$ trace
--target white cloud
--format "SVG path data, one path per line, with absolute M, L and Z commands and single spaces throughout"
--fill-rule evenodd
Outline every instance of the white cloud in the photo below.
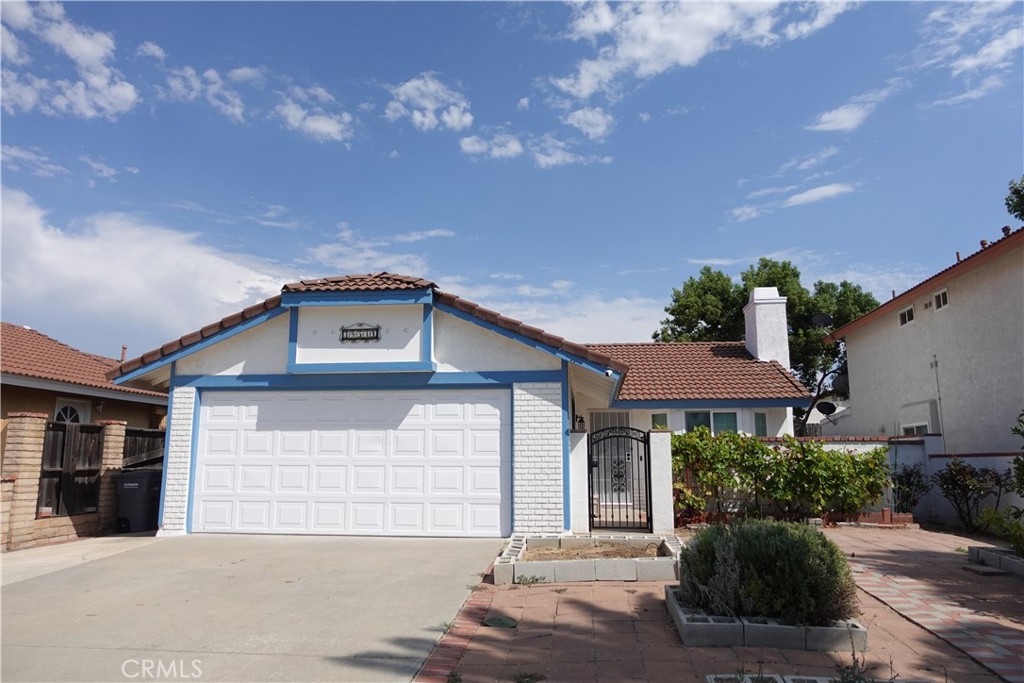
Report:
M 245 124 L 246 109 L 240 95 L 221 76 L 215 69 L 207 69 L 201 75 L 191 66 L 168 69 L 166 79 L 167 90 L 161 89 L 161 95 L 167 99 L 192 102 L 201 97 L 235 124 Z
M 15 101 L 9 105 L 6 101 L 3 108 L 10 113 L 29 111 L 37 106 L 44 113 L 50 115 L 66 114 L 83 118 L 105 117 L 112 120 L 134 108 L 140 98 L 135 86 L 125 80 L 122 74 L 111 65 L 114 60 L 115 43 L 111 34 L 73 23 L 65 16 L 63 6 L 57 2 L 29 4 L 23 3 L 4 3 L 3 16 L 6 34 L 13 35 L 15 31 L 27 31 L 70 60 L 79 80 L 64 78 L 53 80 L 39 78 L 27 73 L 20 74 L 4 69 L 5 100 L 10 94 L 7 88 L 13 88 Z M 17 65 L 27 64 L 28 58 L 16 36 L 11 47 L 4 47 L 4 57 L 14 56 L 9 63 Z
M 384 117 L 391 122 L 407 117 L 418 130 L 435 130 L 440 124 L 452 131 L 460 131 L 472 125 L 473 117 L 469 110 L 471 105 L 468 99 L 462 94 L 446 86 L 432 72 L 426 72 L 391 89 L 393 99 L 386 105 Z
M 742 222 L 756 218 L 768 212 L 770 210 L 765 207 L 750 205 L 742 205 L 731 210 L 731 216 L 739 222 Z
M 743 263 L 747 261 L 747 258 L 686 258 L 685 261 L 690 264 L 697 265 L 720 266 L 731 266 L 739 263 Z
M 832 184 L 816 187 L 791 196 L 784 201 L 782 207 L 791 207 L 821 201 L 854 191 L 854 187 L 850 185 L 841 183 L 834 183 Z
M 578 129 L 588 138 L 592 140 L 600 140 L 607 136 L 613 127 L 615 119 L 601 108 L 591 108 L 587 107 L 574 111 L 564 117 L 563 122 Z
M 50 225 L 45 211 L 24 192 L 4 187 L 2 275 L 4 319 L 16 319 L 75 345 L 102 321 L 103 339 L 122 339 L 140 353 L 279 292 L 281 284 L 297 276 L 292 269 L 203 245 L 198 234 L 176 231 L 124 213 L 100 213 L 75 221 L 75 230 Z M 51 303 L 66 299 L 73 292 L 75 306 L 55 308 Z M 120 349 L 89 349 L 114 356 Z M 111 301 L 117 301 L 116 313 L 111 308 Z
M 40 150 L 36 148 L 31 149 L 7 145 L 3 145 L 0 149 L 0 157 L 3 167 L 11 171 L 26 171 L 36 176 L 43 177 L 50 177 L 69 173 L 68 169 L 57 163 L 52 161 Z
M 119 171 L 100 161 L 94 160 L 86 155 L 81 155 L 79 160 L 89 166 L 96 175 L 102 178 L 115 182 Z
M 579 61 L 572 76 L 550 79 L 556 87 L 566 93 L 584 100 L 599 92 L 613 95 L 621 78 L 629 76 L 641 79 L 652 78 L 672 68 L 694 66 L 709 54 L 740 44 L 767 46 L 782 40 L 791 40 L 804 37 L 827 26 L 852 5 L 844 2 L 787 4 L 767 3 L 699 3 L 677 2 L 664 3 L 642 2 L 620 3 L 611 6 L 604 2 L 573 5 L 573 19 L 567 33 L 568 38 L 592 42 L 597 50 L 596 56 Z
M 261 84 L 264 80 L 264 75 L 262 69 L 255 67 L 244 66 L 238 67 L 227 72 L 227 77 L 230 81 L 238 83 L 244 83 Z
M 454 237 L 456 233 L 448 229 L 441 228 L 422 231 L 415 231 L 398 234 L 393 237 L 394 242 L 406 243 L 415 242 L 440 237 Z
M 613 157 L 585 156 L 572 151 L 570 144 L 549 133 L 529 141 L 529 150 L 537 166 L 544 169 L 573 164 L 610 163 Z
M 0 54 L 5 63 L 17 65 L 23 65 L 28 63 L 30 59 L 22 44 L 12 31 L 11 31 L 4 25 L 0 25 Z
M 782 165 L 779 169 L 780 174 L 786 173 L 793 170 L 802 171 L 806 171 L 814 167 L 838 154 L 840 150 L 834 146 L 829 146 L 817 152 L 805 156 L 792 159 Z
M 901 79 L 893 79 L 883 88 L 863 93 L 852 98 L 848 103 L 837 108 L 820 114 L 815 123 L 806 126 L 806 130 L 817 131 L 851 131 L 860 127 L 874 111 L 880 103 L 903 88 L 906 83 Z
M 650 114 L 646 112 L 642 112 L 638 114 L 638 120 L 644 123 L 649 122 L 652 118 Z
M 409 275 L 424 276 L 429 272 L 424 255 L 389 251 L 387 241 L 365 239 L 361 237 L 344 222 L 334 240 L 311 247 L 307 252 L 307 261 L 329 267 L 333 272 L 351 274 L 384 271 Z
M 460 139 L 460 150 L 465 154 L 476 156 L 489 156 L 490 158 L 501 159 L 514 158 L 522 155 L 525 151 L 523 145 L 516 136 L 505 133 L 500 133 L 487 140 L 479 136 L 470 136 Z
M 164 95 L 172 99 L 187 101 L 194 101 L 203 93 L 203 84 L 195 70 L 189 66 L 181 68 L 169 70 L 166 80 L 169 93 Z
M 330 141 L 343 142 L 354 137 L 353 118 L 348 112 L 330 113 L 315 105 L 308 109 L 287 95 L 283 95 L 281 103 L 276 106 L 274 110 L 275 114 L 281 118 L 287 128 L 300 132 L 317 141 L 322 142 Z
M 951 66 L 953 77 L 965 72 L 971 72 L 979 70 L 1002 69 L 1012 65 L 1015 57 L 1019 54 L 1024 43 L 1024 30 L 1018 26 L 1008 30 L 1003 34 L 995 37 L 975 54 L 962 56 L 954 61 Z
M 997 75 L 988 75 L 976 86 L 972 87 L 960 94 L 933 102 L 932 105 L 955 105 L 977 100 L 1002 87 L 1003 83 L 1003 79 Z
M 162 63 L 166 60 L 166 52 L 155 42 L 148 41 L 140 44 L 136 50 L 136 55 L 141 56 L 150 57 Z
M 517 110 L 524 111 L 529 110 L 530 106 L 530 97 L 521 97 L 517 102 Z
M 789 186 L 770 187 L 751 192 L 745 197 L 748 199 L 754 199 L 775 194 L 791 192 L 799 187 L 796 185 L 787 185 Z
M 391 159 L 397 159 L 401 156 L 399 152 L 395 149 L 392 149 L 388 154 L 388 158 Z

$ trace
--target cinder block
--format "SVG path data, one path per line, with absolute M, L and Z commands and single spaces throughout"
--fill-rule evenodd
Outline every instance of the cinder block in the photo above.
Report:
M 561 547 L 566 549 L 573 548 L 582 548 L 593 547 L 595 544 L 595 539 L 589 537 L 575 536 L 568 536 L 561 539 Z
M 504 562 L 500 560 L 493 565 L 493 576 L 495 584 L 498 585 L 511 584 L 514 579 L 514 564 L 511 562 Z
M 760 647 L 799 650 L 804 650 L 806 646 L 806 630 L 802 627 L 782 624 L 776 619 L 765 618 L 741 617 L 744 629 L 744 646 L 749 647 Z
M 694 647 L 734 647 L 743 645 L 743 625 L 738 618 L 726 617 L 713 617 L 696 610 L 683 608 L 678 600 L 675 586 L 665 586 L 666 603 L 681 639 L 684 645 Z
M 823 627 L 805 627 L 806 633 L 806 649 L 816 651 L 863 652 L 867 650 L 867 630 L 861 625 L 853 620 L 846 622 L 837 622 L 835 626 Z
M 555 581 L 555 562 L 549 561 L 544 561 L 540 562 L 520 562 L 514 563 L 514 583 L 532 582 L 534 578 L 539 582 L 549 583 Z
M 596 575 L 596 580 L 633 581 L 637 581 L 637 572 L 636 561 L 632 559 L 603 559 L 595 563 Z
M 678 579 L 677 561 L 671 557 L 660 557 L 656 558 L 640 558 L 635 561 L 636 569 L 636 581 L 670 581 Z
M 526 540 L 526 549 L 531 550 L 551 548 L 559 548 L 560 539 L 551 537 L 532 537 Z
M 567 561 L 558 561 L 554 562 L 555 582 L 561 583 L 563 582 L 594 581 L 596 578 L 596 565 L 601 564 L 591 560 L 569 560 Z

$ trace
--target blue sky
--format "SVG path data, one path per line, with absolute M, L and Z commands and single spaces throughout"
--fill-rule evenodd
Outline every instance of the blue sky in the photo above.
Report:
M 649 340 L 675 287 L 708 263 L 734 276 L 762 256 L 791 260 L 812 281 L 850 279 L 884 299 L 943 269 L 1013 222 L 1002 205 L 1008 182 L 1024 173 L 1024 81 L 1021 64 L 1024 3 L 750 3 L 746 4 L 374 3 L 2 3 L 3 320 L 28 325 L 84 350 L 116 357 L 124 343 L 134 356 L 267 297 L 295 279 L 382 270 L 430 278 L 440 288 L 579 342 Z

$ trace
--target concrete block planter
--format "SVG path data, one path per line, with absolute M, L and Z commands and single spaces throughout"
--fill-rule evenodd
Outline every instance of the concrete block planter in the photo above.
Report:
M 671 617 L 675 623 L 681 639 L 684 645 L 696 647 L 730 647 L 743 645 L 743 624 L 738 618 L 728 617 L 712 617 L 702 611 L 683 607 L 678 599 L 677 587 L 665 586 L 666 601 Z
M 678 579 L 678 559 L 682 545 L 675 536 L 623 535 L 559 536 L 529 536 L 518 534 L 512 537 L 494 564 L 494 579 L 496 584 L 598 581 L 673 581 Z M 583 548 L 609 542 L 644 548 L 653 544 L 659 548 L 660 557 L 525 561 L 521 558 L 528 549 L 547 548 Z
M 1017 556 L 1011 549 L 1001 548 L 970 546 L 968 550 L 968 558 L 970 562 L 995 568 L 1015 575 L 1024 578 L 1024 558 Z
M 863 652 L 867 650 L 867 630 L 857 622 L 839 622 L 829 627 L 813 627 L 786 625 L 774 619 L 743 617 L 718 617 L 708 615 L 701 610 L 684 607 L 679 601 L 677 586 L 665 586 L 666 604 L 684 645 L 691 646 L 725 647 L 740 646 L 820 651 Z

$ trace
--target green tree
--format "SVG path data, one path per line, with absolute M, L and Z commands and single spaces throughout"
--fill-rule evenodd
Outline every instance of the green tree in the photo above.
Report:
M 652 337 L 661 341 L 735 341 L 743 339 L 745 326 L 743 309 L 754 287 L 776 287 L 787 300 L 787 323 L 789 330 L 791 364 L 793 372 L 812 392 L 810 408 L 833 389 L 833 378 L 846 372 L 846 350 L 842 340 L 829 344 L 822 340 L 831 329 L 815 325 L 811 318 L 817 313 L 825 313 L 833 319 L 832 329 L 846 324 L 878 307 L 879 303 L 872 294 L 845 280 L 839 283 L 817 281 L 809 291 L 802 283 L 799 269 L 790 262 L 763 258 L 740 274 L 740 282 L 735 282 L 723 272 L 705 266 L 697 277 L 690 277 L 680 289 L 673 288 L 672 301 L 665 309 L 668 316 Z M 796 432 L 804 433 L 809 411 L 796 410 Z
M 1019 220 L 1024 221 L 1024 175 L 1018 180 L 1009 182 L 1009 191 L 1005 199 L 1005 205 L 1008 213 Z

